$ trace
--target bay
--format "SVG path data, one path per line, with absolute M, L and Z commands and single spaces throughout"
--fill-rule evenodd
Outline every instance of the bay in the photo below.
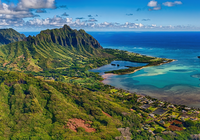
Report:
M 104 48 L 111 48 L 116 49 L 125 50 L 146 55 L 157 57 L 161 57 L 165 58 L 176 59 L 177 61 L 167 64 L 159 66 L 149 67 L 136 72 L 137 73 L 122 75 L 114 75 L 110 77 L 103 81 L 104 83 L 133 92 L 137 92 L 139 94 L 149 95 L 150 96 L 177 104 L 182 104 L 187 105 L 193 107 L 200 107 L 200 60 L 196 57 L 200 55 L 200 32 L 88 32 L 97 39 Z

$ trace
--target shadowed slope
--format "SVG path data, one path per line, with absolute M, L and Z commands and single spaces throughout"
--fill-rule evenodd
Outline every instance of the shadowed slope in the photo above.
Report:
M 0 45 L 8 44 L 14 42 L 21 41 L 25 38 L 26 38 L 24 34 L 21 34 L 16 31 L 15 30 L 10 28 L 11 29 L 0 29 Z

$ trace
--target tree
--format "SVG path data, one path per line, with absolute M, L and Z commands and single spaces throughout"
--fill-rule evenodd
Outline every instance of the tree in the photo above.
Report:
M 157 129 L 153 131 L 156 133 L 161 133 L 162 131 L 162 129 L 161 128 L 157 128 Z
M 189 120 L 185 121 L 184 125 L 187 127 L 190 127 L 195 125 L 195 124 L 192 120 Z

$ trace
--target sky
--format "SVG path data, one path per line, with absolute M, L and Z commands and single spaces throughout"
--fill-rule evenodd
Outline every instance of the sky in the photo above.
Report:
M 58 28 L 62 27 L 65 23 L 74 29 L 84 29 L 87 31 L 200 31 L 200 0 L 182 0 L 178 1 L 168 0 L 0 0 L 0 28 L 13 28 L 18 31 L 25 32 L 39 31 L 47 29 Z

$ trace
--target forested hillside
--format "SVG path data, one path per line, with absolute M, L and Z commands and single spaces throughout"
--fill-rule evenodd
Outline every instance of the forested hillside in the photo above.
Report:
M 15 30 L 10 28 L 11 29 L 0 29 L 0 45 L 3 45 L 8 44 L 14 42 L 21 41 L 25 38 L 26 38 L 24 34 L 21 34 L 16 31 Z
M 15 72 L 6 72 L 0 71 L 0 135 L 0 139 L 42 139 L 46 140 L 51 139 L 103 139 L 113 139 L 120 134 L 117 128 L 130 126 L 131 124 L 135 128 L 139 127 L 140 118 L 128 109 L 126 104 L 121 103 L 124 99 L 135 100 L 137 96 L 123 93 L 119 99 L 115 98 L 111 95 L 110 88 L 105 88 L 105 91 L 92 92 L 85 88 L 71 84 L 51 81 L 45 81 L 35 78 L 30 74 L 28 75 Z M 74 125 L 78 121 L 80 122 Z

